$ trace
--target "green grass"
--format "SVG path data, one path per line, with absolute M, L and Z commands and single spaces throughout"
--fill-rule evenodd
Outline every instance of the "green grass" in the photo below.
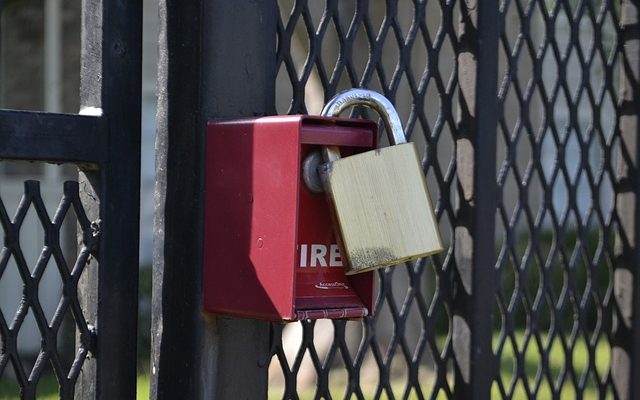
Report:
M 552 388 L 556 387 L 560 375 L 571 365 L 577 376 L 581 377 L 589 362 L 588 346 L 582 338 L 578 339 L 572 351 L 567 356 L 557 336 L 551 343 L 547 343 L 547 335 L 541 335 L 543 349 L 548 348 L 549 375 L 551 379 L 546 375 L 542 376 L 542 382 L 535 398 L 543 399 L 552 398 Z M 507 397 L 515 400 L 528 399 L 522 379 L 516 379 L 511 393 L 511 384 L 513 379 L 516 360 L 513 344 L 505 344 L 500 355 L 500 375 Z M 532 389 L 542 362 L 542 353 L 531 338 L 524 352 L 524 368 L 527 381 Z M 594 356 L 595 369 L 600 377 L 608 375 L 611 359 L 611 348 L 607 340 L 600 340 L 596 345 Z M 418 375 L 423 393 L 427 398 L 431 393 L 436 372 L 425 366 Z M 601 398 L 592 369 L 586 373 L 586 387 L 582 398 L 587 400 Z M 347 384 L 344 373 L 340 380 L 329 377 L 332 397 L 343 399 Z M 560 389 L 560 397 L 569 399 L 576 398 L 576 393 L 572 379 L 568 375 L 564 380 L 564 384 Z M 403 398 L 406 384 L 406 375 L 392 380 L 392 390 L 395 398 Z M 376 390 L 376 382 L 364 382 L 361 377 L 361 387 L 365 398 L 373 398 Z M 282 398 L 283 385 L 271 385 L 269 389 L 269 400 L 276 400 Z M 315 395 L 315 387 L 299 389 L 298 394 L 301 400 L 313 399 Z M 524 345 L 524 333 L 520 330 L 515 336 L 515 343 L 521 353 Z M 498 383 L 493 383 L 491 398 L 502 399 Z M 447 378 L 448 382 L 453 385 L 452 371 L 448 371 Z M 440 390 L 436 399 L 446 399 L 446 394 Z M 612 393 L 604 393 L 602 397 L 606 399 L 614 398 Z M 416 392 L 411 392 L 408 399 L 418 399 Z M 498 335 L 494 339 L 494 350 L 497 345 Z M 387 395 L 383 392 L 381 398 L 386 399 Z
M 145 400 L 149 399 L 150 385 L 150 377 L 148 374 L 138 375 L 137 386 L 137 400 Z
M 38 385 L 37 396 L 38 400 L 55 400 L 59 399 L 57 379 L 52 374 L 48 374 L 43 376 Z M 0 400 L 11 400 L 20 399 L 20 390 L 16 381 L 4 378 L 0 380 Z M 150 382 L 149 375 L 138 375 L 137 384 L 137 400 L 144 400 L 149 399 L 149 386 Z
M 569 375 L 571 367 L 580 380 L 583 376 L 586 380 L 586 388 L 583 394 L 583 399 L 595 399 L 600 398 L 596 378 L 592 370 L 595 369 L 600 379 L 608 374 L 611 361 L 611 346 L 604 338 L 596 343 L 593 364 L 595 368 L 587 370 L 586 369 L 589 364 L 589 355 L 587 343 L 583 338 L 579 338 L 571 351 L 565 352 L 561 342 L 557 335 L 550 344 L 546 335 L 542 333 L 541 338 L 542 349 L 548 349 L 549 374 L 542 374 L 543 357 L 537 343 L 531 338 L 527 345 L 524 354 L 524 366 L 526 379 L 532 391 L 538 373 L 542 379 L 536 398 L 551 398 L 552 387 L 556 388 L 561 376 L 566 374 L 563 385 L 560 389 L 560 398 L 576 398 L 576 391 L 572 380 Z M 513 372 L 517 362 L 514 352 L 513 344 L 507 338 L 500 357 L 500 373 L 505 392 L 509 395 L 513 380 L 513 399 L 523 399 L 527 398 L 524 382 L 521 378 L 516 379 Z M 523 332 L 517 332 L 514 343 L 521 352 L 524 345 L 524 336 Z M 498 383 L 494 383 L 492 389 L 492 398 L 501 398 Z M 613 398 L 612 393 L 604 393 L 604 398 Z M 497 345 L 497 337 L 494 337 L 494 349 Z
M 543 348 L 549 348 L 549 370 L 551 383 L 545 375 L 536 397 L 542 399 L 551 397 L 551 389 L 557 385 L 558 378 L 570 364 L 578 376 L 582 375 L 589 362 L 588 348 L 583 338 L 579 339 L 571 353 L 566 354 L 558 338 L 554 339 L 552 343 L 548 343 L 546 335 L 541 336 Z M 510 391 L 516 360 L 512 343 L 507 340 L 500 355 L 500 376 L 506 391 Z M 535 341 L 529 341 L 524 354 L 524 366 L 527 381 L 532 385 L 539 371 L 543 359 Z M 594 356 L 595 369 L 600 376 L 606 376 L 610 367 L 610 344 L 605 340 L 601 340 L 597 343 Z M 55 376 L 45 374 L 38 385 L 38 399 L 58 399 L 58 388 Z M 19 388 L 16 382 L 4 377 L 0 382 L 0 400 L 19 399 Z M 334 374 L 330 372 L 331 393 L 337 398 L 342 398 L 346 388 L 346 374 L 342 372 Z M 424 394 L 430 394 L 435 376 L 433 371 L 425 366 L 418 375 Z M 582 398 L 589 400 L 599 398 L 595 377 L 590 369 L 587 375 L 587 386 Z M 143 374 L 138 377 L 137 399 L 149 399 L 149 374 Z M 392 391 L 396 397 L 403 397 L 406 383 L 406 371 L 404 376 L 399 376 L 392 381 Z M 571 379 L 567 377 L 561 391 L 560 398 L 575 398 L 576 394 Z M 515 382 L 512 399 L 517 400 L 527 398 L 522 379 L 518 378 Z M 362 388 L 365 398 L 372 398 L 376 389 L 376 383 L 374 379 L 366 381 L 362 379 Z M 269 389 L 269 400 L 275 400 L 282 397 L 283 389 L 282 385 L 272 385 Z M 301 400 L 313 399 L 315 395 L 315 387 L 300 390 L 298 394 Z M 524 332 L 518 332 L 515 337 L 515 344 L 518 349 L 522 349 L 524 345 Z M 492 390 L 492 398 L 501 398 L 498 384 L 494 383 Z M 418 399 L 417 393 L 412 392 L 408 399 Z M 454 379 L 449 372 L 447 379 L 451 383 Z M 441 392 L 437 398 L 445 398 L 445 394 Z M 494 349 L 497 345 L 497 337 L 494 337 Z M 608 392 L 604 398 L 613 398 Z M 383 392 L 382 399 L 387 398 Z
M 37 386 L 37 399 L 50 400 L 54 400 L 59 398 L 58 391 L 58 385 L 55 377 L 51 374 L 44 375 Z M 20 388 L 15 380 L 4 378 L 0 380 L 0 400 L 19 399 L 20 397 Z

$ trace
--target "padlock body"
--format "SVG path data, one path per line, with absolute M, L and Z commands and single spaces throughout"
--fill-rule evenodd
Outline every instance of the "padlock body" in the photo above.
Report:
M 371 122 L 307 116 L 274 116 L 226 121 L 211 121 L 207 126 L 204 227 L 203 307 L 205 311 L 221 315 L 281 321 L 322 318 L 356 318 L 373 313 L 373 275 L 346 276 L 330 215 L 329 207 L 323 194 L 310 193 L 301 179 L 301 161 L 311 152 L 326 144 L 339 146 L 347 153 L 364 152 L 375 146 L 377 126 Z
M 342 243 L 348 267 L 347 274 L 353 274 L 393 265 L 439 252 L 443 250 L 437 223 L 416 149 L 414 143 L 405 143 L 351 156 L 323 165 L 321 175 L 325 189 L 335 210 L 335 214 L 342 238 Z

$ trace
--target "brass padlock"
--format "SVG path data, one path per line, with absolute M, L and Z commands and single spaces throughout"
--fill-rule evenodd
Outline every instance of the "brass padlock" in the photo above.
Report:
M 362 105 L 372 108 L 382 117 L 391 146 L 342 158 L 337 147 L 328 146 L 323 148 L 324 163 L 319 167 L 320 177 L 326 194 L 333 209 L 334 219 L 339 228 L 340 245 L 347 260 L 346 274 L 353 274 L 389 266 L 430 255 L 444 250 L 442 244 L 421 164 L 414 144 L 406 142 L 400 119 L 392 104 L 381 94 L 366 89 L 351 89 L 338 94 L 327 103 L 322 112 L 322 116 L 337 116 L 348 107 Z

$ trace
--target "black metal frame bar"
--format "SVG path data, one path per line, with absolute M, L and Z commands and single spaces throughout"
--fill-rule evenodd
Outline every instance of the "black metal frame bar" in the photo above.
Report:
M 618 123 L 620 131 L 621 151 L 617 173 L 616 198 L 616 210 L 618 222 L 618 228 L 616 232 L 614 282 L 614 317 L 612 337 L 612 379 L 616 398 L 625 399 L 634 399 L 640 397 L 640 380 L 638 376 L 640 365 L 640 325 L 637 314 L 640 309 L 640 252 L 638 241 L 640 237 L 640 168 L 638 164 L 640 159 L 640 47 L 638 40 L 640 33 L 640 3 L 636 0 L 622 0 L 619 47 L 622 58 Z
M 454 297 L 453 318 L 453 345 L 456 362 L 455 397 L 462 399 L 489 399 L 496 366 L 495 358 L 491 350 L 493 329 L 492 316 L 494 289 L 495 237 L 495 215 L 487 210 L 496 210 L 497 192 L 495 164 L 498 108 L 497 103 L 497 59 L 499 6 L 498 1 L 460 1 L 461 19 L 459 29 L 458 73 L 460 89 L 460 112 L 456 137 L 457 148 L 458 200 L 455 225 L 455 256 L 457 271 L 457 291 Z M 466 79 L 466 77 L 482 77 L 482 79 Z
M 98 283 L 97 395 L 102 399 L 132 398 L 136 397 L 137 319 L 140 164 L 141 117 L 142 9 L 142 0 L 121 2 L 104 0 L 94 2 L 102 5 L 102 80 L 101 107 L 107 122 L 108 145 L 107 150 L 108 158 L 101 172 L 101 191 L 100 202 L 102 226 L 101 231 L 102 237 Z
M 106 159 L 99 172 L 86 172 L 86 179 L 81 179 L 83 195 L 88 213 L 99 214 L 101 241 L 97 281 L 86 283 L 85 294 L 94 302 L 87 307 L 95 307 L 97 334 L 96 379 L 94 383 L 85 381 L 81 390 L 90 396 L 94 387 L 96 397 L 104 399 L 134 398 L 136 391 L 136 341 L 137 321 L 138 255 L 140 147 L 142 1 L 124 2 L 89 0 L 83 4 L 83 42 L 81 88 L 81 107 L 100 108 L 105 121 Z M 94 29 L 99 25 L 103 30 Z
M 50 113 L 6 110 L 0 110 L 0 146 L 2 158 L 6 159 L 47 161 L 54 162 L 73 162 L 90 169 L 92 164 L 96 166 L 105 162 L 106 149 L 105 120 L 100 117 Z

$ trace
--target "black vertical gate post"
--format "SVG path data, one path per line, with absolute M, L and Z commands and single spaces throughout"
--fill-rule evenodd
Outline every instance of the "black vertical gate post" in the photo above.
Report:
M 496 372 L 496 364 L 492 349 L 492 311 L 495 298 L 494 282 L 495 246 L 494 232 L 497 189 L 496 173 L 497 101 L 497 59 L 499 6 L 496 0 L 469 0 L 461 3 L 461 15 L 459 38 L 459 48 L 457 54 L 460 110 L 456 140 L 457 155 L 458 199 L 455 227 L 455 262 L 457 269 L 457 277 L 455 281 L 453 312 L 453 346 L 455 358 L 455 396 L 460 399 L 490 399 L 491 385 Z
M 235 1 L 220 0 L 187 2 L 162 0 L 160 4 L 159 101 L 156 152 L 156 206 L 153 287 L 152 346 L 152 378 L 151 397 L 161 399 L 200 399 L 209 398 L 232 399 L 251 399 L 266 398 L 269 345 L 269 322 L 211 317 L 201 314 L 202 257 L 203 247 L 203 197 L 205 125 L 208 118 L 242 117 L 271 114 L 275 111 L 275 84 L 277 9 L 275 2 Z
M 86 363 L 76 394 L 78 398 L 121 399 L 134 398 L 136 393 L 136 338 L 137 316 L 140 144 L 142 1 L 117 2 L 113 1 L 85 0 L 83 4 L 81 86 L 81 112 L 100 119 L 99 139 L 104 150 L 103 160 L 97 169 L 89 168 L 80 175 L 81 196 L 89 218 L 93 221 L 94 235 L 101 237 L 98 253 L 99 265 L 92 261 L 83 276 L 79 288 L 87 319 L 95 330 L 96 357 Z
M 100 399 L 118 399 L 133 398 L 136 392 L 137 330 L 139 234 L 140 148 L 141 130 L 142 0 L 120 2 L 103 0 L 102 108 L 109 134 L 108 148 L 108 158 L 101 172 L 101 221 L 100 232 L 101 236 L 100 261 L 104 266 L 100 268 L 98 291 L 98 334 L 97 346 L 99 351 L 97 392 Z
M 640 325 L 637 312 L 640 308 L 640 250 L 637 245 L 640 234 L 639 206 L 640 184 L 640 169 L 638 165 L 640 152 L 640 64 L 640 3 L 636 0 L 624 0 L 622 6 L 620 40 L 622 53 L 621 88 L 619 104 L 620 154 L 614 155 L 620 157 L 619 162 L 616 190 L 616 211 L 619 223 L 615 246 L 614 293 L 614 318 L 612 340 L 612 377 L 616 398 L 625 399 L 636 399 L 640 394 Z

